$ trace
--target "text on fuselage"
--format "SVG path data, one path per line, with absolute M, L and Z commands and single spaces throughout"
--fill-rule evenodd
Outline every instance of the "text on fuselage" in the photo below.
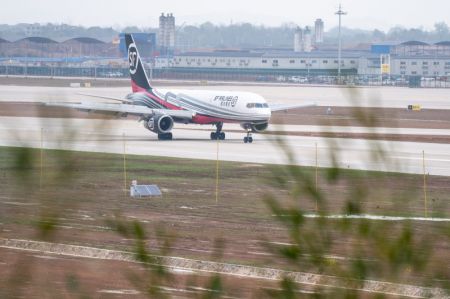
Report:
M 215 102 L 218 101 L 220 102 L 220 106 L 227 107 L 235 107 L 238 100 L 238 96 L 216 96 L 214 99 Z

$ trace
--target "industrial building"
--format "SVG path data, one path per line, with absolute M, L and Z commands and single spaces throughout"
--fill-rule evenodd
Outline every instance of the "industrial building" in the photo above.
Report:
M 313 44 L 312 33 L 311 28 L 307 26 L 303 29 L 299 27 L 298 26 L 294 34 L 294 52 L 311 52 L 313 49 Z
M 315 22 L 314 40 L 316 44 L 319 44 L 324 42 L 324 23 L 322 19 L 317 19 Z
M 163 12 L 159 18 L 159 26 L 158 43 L 162 50 L 173 50 L 175 47 L 175 17 L 171 13 L 166 16 Z

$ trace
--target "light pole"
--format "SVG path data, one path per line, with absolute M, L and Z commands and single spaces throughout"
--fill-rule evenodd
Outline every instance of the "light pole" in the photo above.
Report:
M 341 81 L 341 49 L 342 45 L 341 40 L 341 27 L 342 21 L 341 23 L 342 16 L 348 14 L 342 10 L 341 5 L 340 3 L 339 5 L 339 9 L 335 14 L 339 16 L 339 27 L 338 46 L 338 76 L 339 84 Z

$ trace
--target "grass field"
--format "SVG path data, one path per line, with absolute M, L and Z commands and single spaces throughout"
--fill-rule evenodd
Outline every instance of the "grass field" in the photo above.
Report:
M 337 214 L 365 214 L 422 217 L 426 214 L 422 176 L 402 174 L 333 169 L 319 169 L 316 176 L 315 168 L 220 162 L 219 197 L 216 204 L 216 161 L 210 161 L 142 156 L 130 156 L 126 157 L 127 185 L 133 178 L 144 184 L 157 184 L 163 191 L 163 197 L 147 199 L 131 199 L 124 190 L 124 156 L 110 154 L 46 150 L 41 154 L 40 150 L 21 148 L 0 148 L 0 238 L 48 240 L 63 243 L 133 251 L 135 237 L 118 233 L 118 224 L 139 223 L 145 232 L 145 244 L 151 252 L 198 259 L 270 267 L 364 279 L 375 279 L 433 286 L 446 287 L 450 281 L 450 264 L 441 262 L 450 260 L 450 222 L 342 220 L 310 219 L 302 217 L 304 213 Z M 431 176 L 427 178 L 427 217 L 450 217 L 450 178 Z M 3 271 L 0 280 L 8 281 L 8 271 Z M 94 269 L 88 280 L 97 280 Z

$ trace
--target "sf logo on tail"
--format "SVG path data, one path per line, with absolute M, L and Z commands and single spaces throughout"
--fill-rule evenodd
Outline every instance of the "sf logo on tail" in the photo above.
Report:
M 128 52 L 128 56 L 130 72 L 131 74 L 135 74 L 137 70 L 138 64 L 138 56 L 136 47 L 137 46 L 133 43 L 129 45 Z

